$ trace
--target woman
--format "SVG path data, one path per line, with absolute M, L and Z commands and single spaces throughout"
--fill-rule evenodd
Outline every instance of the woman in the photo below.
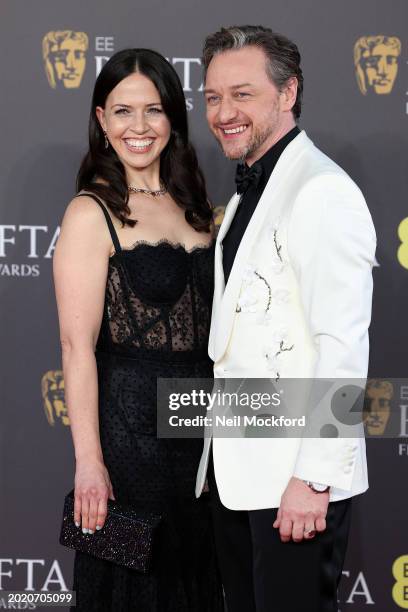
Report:
M 202 445 L 200 440 L 156 439 L 156 381 L 158 377 L 211 377 L 213 368 L 207 356 L 213 277 L 212 213 L 194 150 L 188 142 L 187 116 L 182 88 L 174 69 L 159 53 L 143 49 L 130 49 L 115 54 L 103 68 L 95 84 L 89 126 L 89 151 L 80 168 L 77 184 L 79 195 L 68 205 L 54 258 L 54 271 L 59 315 L 66 394 L 76 457 L 75 492 L 75 523 L 90 534 L 104 525 L 108 497 L 137 509 L 164 515 L 154 550 L 153 569 L 146 575 L 76 552 L 73 589 L 77 592 L 77 610 L 159 612 L 216 612 L 223 609 L 221 588 L 216 567 L 211 527 L 205 499 L 194 499 L 194 482 Z

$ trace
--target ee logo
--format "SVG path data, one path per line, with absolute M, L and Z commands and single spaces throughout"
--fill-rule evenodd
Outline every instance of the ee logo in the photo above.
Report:
M 408 555 L 402 555 L 395 560 L 392 567 L 392 572 L 396 581 L 392 590 L 392 596 L 396 604 L 400 607 L 408 610 Z
M 398 236 L 401 243 L 398 249 L 397 254 L 398 260 L 401 266 L 408 270 L 408 217 L 403 219 L 399 225 L 398 230 Z

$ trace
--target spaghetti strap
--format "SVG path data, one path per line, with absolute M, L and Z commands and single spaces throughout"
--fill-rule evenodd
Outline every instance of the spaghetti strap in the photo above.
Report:
M 111 218 L 105 205 L 100 198 L 93 193 L 83 191 L 75 195 L 76 197 L 81 196 L 89 196 L 97 202 L 101 208 L 104 214 L 108 227 L 115 250 L 116 253 L 120 252 L 122 249 L 115 229 Z

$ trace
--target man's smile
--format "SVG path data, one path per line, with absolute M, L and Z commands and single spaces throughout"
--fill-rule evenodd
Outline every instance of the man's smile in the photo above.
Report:
M 248 124 L 237 124 L 239 125 L 221 127 L 223 126 L 218 126 L 219 130 L 220 130 L 223 137 L 228 139 L 235 138 L 240 135 L 244 133 L 247 129 L 248 128 Z

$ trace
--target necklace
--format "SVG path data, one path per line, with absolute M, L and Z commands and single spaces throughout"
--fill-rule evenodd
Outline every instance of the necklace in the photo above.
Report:
M 138 188 L 134 186 L 130 185 L 128 187 L 128 191 L 132 193 L 141 193 L 155 197 L 162 196 L 166 194 L 167 193 L 167 189 L 162 181 L 160 181 L 160 189 L 156 190 L 151 190 L 144 188 Z

